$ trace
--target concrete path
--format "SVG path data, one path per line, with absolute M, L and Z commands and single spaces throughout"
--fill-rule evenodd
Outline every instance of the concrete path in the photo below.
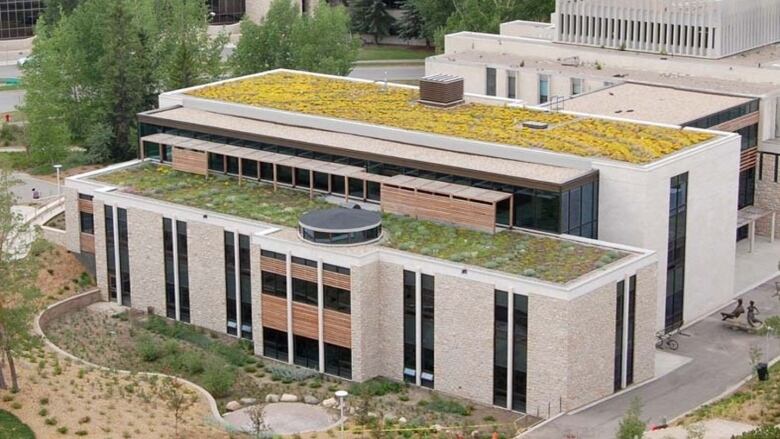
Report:
M 320 406 L 301 403 L 273 403 L 263 407 L 263 418 L 266 425 L 274 434 L 287 435 L 327 430 L 336 426 L 336 420 L 326 408 Z M 247 432 L 253 432 L 253 425 L 248 412 L 252 407 L 246 407 L 224 415 L 223 419 L 238 429 Z
M 704 439 L 730 439 L 735 436 L 750 431 L 754 430 L 756 426 L 742 423 L 719 419 L 713 419 L 696 424 L 702 426 L 704 430 Z M 643 439 L 685 439 L 689 438 L 687 429 L 680 427 L 675 427 L 667 429 L 646 433 Z
M 53 197 L 57 195 L 57 185 L 48 181 L 42 180 L 24 173 L 18 172 L 12 173 L 12 178 L 18 181 L 11 190 L 17 198 L 17 204 L 28 204 L 34 202 L 32 195 L 32 190 L 33 188 L 37 189 L 40 194 L 41 198 Z
M 425 73 L 425 67 L 423 63 L 419 65 L 381 65 L 357 66 L 350 72 L 349 77 L 377 81 L 383 81 L 386 77 L 389 81 L 410 80 L 419 80 Z
M 750 346 L 759 346 L 768 358 L 774 358 L 780 355 L 780 341 L 775 338 L 768 338 L 729 329 L 722 324 L 718 314 L 714 313 L 684 331 L 689 337 L 677 336 L 680 346 L 676 354 L 693 359 L 686 364 L 656 380 L 583 410 L 562 416 L 523 437 L 535 439 L 600 439 L 613 437 L 619 422 L 632 400 L 637 397 L 643 402 L 643 416 L 650 425 L 659 424 L 666 420 L 671 420 L 727 392 L 734 390 L 734 386 L 753 373 L 749 358 Z M 745 300 L 754 300 L 761 311 L 760 318 L 780 314 L 780 300 L 772 296 L 775 292 L 774 280 L 765 283 L 744 295 Z M 733 305 L 728 305 L 725 309 L 730 311 Z

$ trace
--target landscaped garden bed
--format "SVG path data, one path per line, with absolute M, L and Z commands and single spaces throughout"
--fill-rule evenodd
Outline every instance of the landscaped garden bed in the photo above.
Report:
M 50 219 L 43 225 L 60 230 L 66 230 L 66 226 L 65 215 L 63 211 Z
M 576 243 L 548 236 L 516 231 L 505 231 L 493 234 L 401 216 L 386 214 L 384 218 L 384 229 L 387 238 L 380 244 L 396 249 L 487 268 L 558 283 L 565 283 L 624 257 L 625 253 L 594 246 Z M 297 227 L 299 217 L 310 210 L 334 207 L 320 198 L 310 199 L 307 192 L 281 188 L 274 191 L 270 184 L 245 180 L 240 187 L 237 179 L 230 177 L 205 177 L 177 171 L 162 165 L 145 164 L 96 176 L 96 180 L 121 187 L 126 192 L 166 201 L 290 227 Z

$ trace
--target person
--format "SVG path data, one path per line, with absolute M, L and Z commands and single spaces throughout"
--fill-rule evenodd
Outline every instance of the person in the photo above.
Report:
M 40 194 L 35 187 L 34 189 L 33 187 L 32 192 L 32 196 L 34 200 L 36 200 L 40 199 Z
M 748 323 L 751 327 L 763 325 L 762 321 L 756 318 L 756 315 L 760 313 L 759 309 L 755 306 L 754 301 L 751 300 L 747 309 L 747 319 Z
M 736 308 L 730 313 L 721 312 L 722 317 L 722 321 L 731 319 L 735 319 L 742 315 L 745 311 L 744 310 L 743 303 L 742 299 L 738 299 Z

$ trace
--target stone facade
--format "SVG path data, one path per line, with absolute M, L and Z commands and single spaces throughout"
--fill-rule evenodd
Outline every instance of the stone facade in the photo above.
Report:
M 566 389 L 568 357 L 568 303 L 564 300 L 530 293 L 528 300 L 528 337 L 527 378 L 527 413 L 548 417 L 560 412 L 560 402 L 566 395 Z
M 484 404 L 492 404 L 493 396 L 493 338 L 494 286 L 488 284 L 446 275 L 436 275 L 435 280 L 434 336 L 435 356 L 434 364 L 435 388 L 440 391 L 465 397 Z
M 224 237 L 224 230 L 219 227 L 192 221 L 187 221 L 190 309 L 191 319 L 193 323 L 211 330 L 222 333 L 226 332 L 227 316 L 225 286 Z
M 653 378 L 655 373 L 655 336 L 656 330 L 654 316 L 654 311 L 657 307 L 657 294 L 649 294 L 655 287 L 657 275 L 657 264 L 640 269 L 637 273 L 637 292 L 635 326 L 634 361 L 634 384 Z
M 382 307 L 376 305 L 381 302 L 382 292 L 379 285 L 380 262 L 373 262 L 359 267 L 351 266 L 351 291 L 350 295 L 351 307 L 352 357 L 352 378 L 356 381 L 363 381 L 381 375 L 381 366 L 383 362 L 381 348 L 383 341 L 383 335 L 380 331 L 380 317 L 383 311 Z
M 78 191 L 73 188 L 63 188 L 65 199 L 64 203 L 66 227 L 66 242 L 65 246 L 67 250 L 76 253 L 80 253 L 80 216 L 78 202 Z
M 262 303 L 261 299 L 262 289 L 262 278 L 260 266 L 261 248 L 256 245 L 250 245 L 251 274 L 252 306 L 252 327 L 254 346 L 254 351 L 256 355 L 262 355 L 263 343 L 262 323 L 261 319 L 262 313 Z M 223 265 L 224 263 L 224 254 L 223 256 Z
M 381 350 L 381 364 L 376 374 L 398 380 L 403 380 L 403 267 L 392 263 L 382 262 L 378 280 L 381 293 L 380 307 L 382 311 L 379 318 L 382 337 Z
M 155 314 L 165 316 L 166 312 L 163 231 L 162 215 L 144 210 L 131 208 L 127 210 L 128 234 L 128 249 L 130 266 L 131 302 L 133 308 L 145 311 L 153 309 Z
M 775 177 L 778 171 L 775 166 L 775 154 L 759 153 L 759 158 L 761 165 L 756 168 L 756 177 L 755 206 L 777 212 L 780 211 L 780 175 L 775 182 Z M 771 218 L 764 218 L 756 222 L 756 235 L 769 236 L 771 227 Z M 780 221 L 776 221 L 775 228 L 775 235 L 780 237 Z
M 105 210 L 105 205 L 103 201 L 94 200 L 93 205 L 95 241 L 95 257 L 96 279 L 98 288 L 100 288 L 103 299 L 108 301 L 107 267 L 106 234 L 104 214 Z

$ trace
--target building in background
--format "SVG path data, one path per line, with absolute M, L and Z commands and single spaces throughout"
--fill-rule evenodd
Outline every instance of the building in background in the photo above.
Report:
M 44 2 L 41 0 L 2 0 L 0 3 L 0 40 L 19 39 L 29 38 L 33 36 L 36 22 L 39 16 L 44 9 Z

